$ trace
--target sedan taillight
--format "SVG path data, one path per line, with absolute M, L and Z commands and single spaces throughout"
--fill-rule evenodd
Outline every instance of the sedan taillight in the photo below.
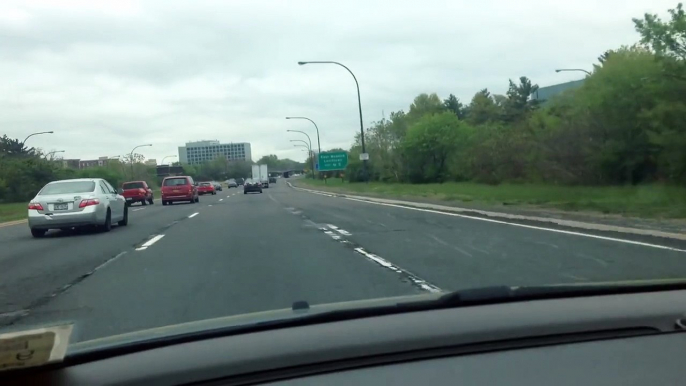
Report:
M 40 211 L 44 210 L 44 209 L 40 203 L 32 202 L 30 202 L 28 206 L 28 209 L 31 210 L 40 210 Z
M 79 208 L 83 208 L 89 206 L 97 205 L 100 203 L 98 199 L 85 199 L 81 201 L 79 205 Z

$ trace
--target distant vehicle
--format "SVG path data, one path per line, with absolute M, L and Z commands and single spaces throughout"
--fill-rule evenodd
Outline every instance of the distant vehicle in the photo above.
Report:
M 238 188 L 238 184 L 236 180 L 234 179 L 230 179 L 225 183 L 227 183 L 227 187 L 230 189 L 232 187 Z
M 244 184 L 245 180 L 244 178 L 236 178 L 236 182 L 239 186 Z
M 275 177 L 269 177 L 269 182 L 271 183 L 275 183 L 277 182 L 277 178 Z
M 220 183 L 216 181 L 212 181 L 212 183 L 215 189 L 215 191 L 223 191 L 223 187 L 222 187 L 221 183 Z
M 129 182 L 124 182 L 122 185 L 123 195 L 128 205 L 139 202 L 143 205 L 154 204 L 153 192 L 145 181 L 133 181 Z
M 191 203 L 195 203 L 199 202 L 199 196 L 197 186 L 196 184 L 190 176 L 175 176 L 173 177 L 167 177 L 163 179 L 161 191 L 163 205 L 171 204 L 176 201 L 188 201 Z
M 71 229 L 72 227 L 95 226 L 100 230 L 106 232 L 110 230 L 113 222 L 125 227 L 128 223 L 128 207 L 123 196 L 105 180 L 97 178 L 78 179 L 55 181 L 46 184 L 28 204 L 28 225 L 33 237 L 42 237 L 50 229 Z
M 268 166 L 263 164 L 259 165 L 260 173 L 260 181 L 262 182 L 263 188 L 269 188 L 269 183 L 270 183 L 268 171 Z
M 200 182 L 197 189 L 199 195 L 209 194 L 213 195 L 217 194 L 214 186 L 212 182 Z
M 244 183 L 244 194 L 246 194 L 250 192 L 257 192 L 262 193 L 262 185 L 260 181 L 259 180 L 251 179 L 247 179 Z

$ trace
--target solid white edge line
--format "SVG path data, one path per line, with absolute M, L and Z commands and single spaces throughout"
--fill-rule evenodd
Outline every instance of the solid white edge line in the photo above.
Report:
M 137 209 L 132 209 L 132 212 L 134 212 L 146 209 L 147 208 L 135 208 Z
M 188 218 L 192 218 L 198 215 L 199 213 L 200 212 L 196 212 L 188 216 Z
M 385 203 L 375 202 L 345 197 L 345 199 L 365 203 L 399 208 L 418 211 L 445 215 L 475 220 L 508 225 L 525 228 L 572 235 L 611 241 L 623 243 L 643 246 L 680 252 L 686 252 L 686 250 L 659 245 L 635 241 L 610 237 L 589 234 L 577 232 L 555 229 L 502 221 L 477 217 L 445 212 L 434 210 L 417 208 Z

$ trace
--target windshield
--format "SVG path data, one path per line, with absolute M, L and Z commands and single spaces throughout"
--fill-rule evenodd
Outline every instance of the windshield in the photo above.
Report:
M 52 183 L 47 185 L 41 190 L 39 194 L 42 195 L 69 194 L 67 193 L 89 193 L 95 191 L 95 182 L 91 181 L 74 181 L 72 182 L 66 182 Z
M 521 1 L 218 1 L 147 0 L 53 1 L 1 0 L 0 11 L 0 332 L 73 322 L 72 344 L 127 335 L 137 341 L 168 336 L 177 325 L 207 327 L 211 323 L 248 324 L 292 315 L 293 304 L 310 306 L 300 313 L 316 313 L 324 307 L 361 307 L 378 301 L 494 286 L 528 287 L 686 279 L 686 14 L 676 0 L 585 2 Z
M 122 185 L 122 187 L 124 190 L 133 189 L 145 188 L 145 185 L 141 182 L 133 182 L 131 183 L 126 183 Z
M 184 178 L 171 178 L 173 179 L 168 179 L 164 180 L 163 186 L 173 186 L 186 185 L 188 184 L 188 180 Z

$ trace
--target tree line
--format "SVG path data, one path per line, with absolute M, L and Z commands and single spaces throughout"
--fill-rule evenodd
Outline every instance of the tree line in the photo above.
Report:
M 510 82 L 505 95 L 492 94 L 488 89 L 479 90 L 466 105 L 453 94 L 444 99 L 428 93 L 417 96 L 407 110 L 396 111 L 365 129 L 365 145 L 370 157 L 368 164 L 369 179 L 375 181 L 422 183 L 467 180 L 494 184 L 506 181 L 596 185 L 659 182 L 682 184 L 686 182 L 686 34 L 686 16 L 681 4 L 669 11 L 669 19 L 664 21 L 655 15 L 647 14 L 632 21 L 641 38 L 636 44 L 609 50 L 600 54 L 581 87 L 568 90 L 543 102 L 531 97 L 539 88 L 526 76 Z M 359 133 L 351 149 L 346 177 L 352 181 L 363 181 Z

